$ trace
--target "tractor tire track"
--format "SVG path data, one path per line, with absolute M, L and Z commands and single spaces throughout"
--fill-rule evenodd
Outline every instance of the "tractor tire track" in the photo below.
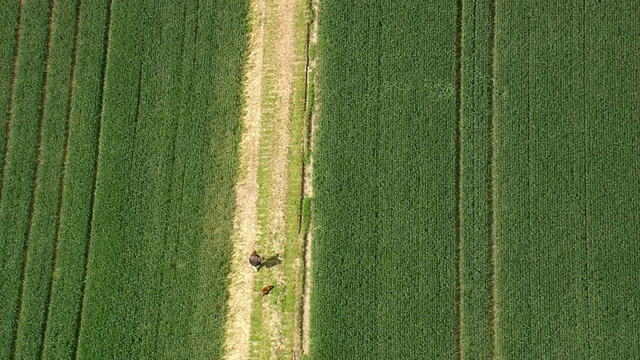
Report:
M 11 132 L 11 127 L 14 105 L 15 89 L 17 70 L 18 59 L 20 39 L 22 20 L 22 12 L 24 0 L 20 0 L 18 11 L 18 20 L 15 41 L 13 68 L 13 72 L 10 91 L 9 104 L 9 108 L 4 148 L 3 160 L 3 164 L 0 176 L 0 208 L 2 203 L 2 198 L 5 181 L 5 175 L 7 164 L 7 157 L 9 148 L 9 144 Z
M 455 345 L 456 358 L 462 358 L 461 337 L 461 283 L 460 264 L 461 260 L 460 256 L 461 234 L 461 215 L 460 211 L 461 195 L 460 170 L 461 172 L 461 129 L 462 107 L 462 0 L 457 0 L 456 5 L 456 36 L 455 40 L 456 56 L 456 64 L 455 68 L 456 82 L 456 105 L 455 146 L 455 203 L 454 207 L 455 219 L 455 277 L 456 281 L 455 292 L 455 301 L 456 327 L 455 332 L 456 336 Z
M 64 188 L 67 162 L 69 146 L 69 139 L 72 105 L 72 101 L 74 93 L 75 71 L 77 56 L 77 41 L 79 29 L 81 4 L 82 0 L 78 0 L 76 8 L 76 16 L 75 20 L 72 53 L 71 68 L 67 106 L 64 147 L 59 189 L 55 236 L 53 247 L 51 268 L 46 303 L 45 319 L 43 323 L 40 349 L 40 359 L 44 356 L 44 346 L 48 328 L 48 323 L 50 315 L 51 303 L 55 271 L 56 268 L 61 221 L 62 206 L 64 195 Z
M 101 77 L 102 79 L 100 91 L 101 102 L 100 107 L 100 114 L 97 131 L 97 141 L 95 153 L 95 158 L 93 180 L 91 197 L 89 207 L 91 211 L 88 228 L 88 236 L 85 250 L 85 254 L 80 301 L 80 304 L 77 321 L 73 358 L 77 360 L 78 354 L 78 349 L 82 325 L 86 287 L 86 282 L 88 270 L 88 266 L 93 230 L 93 223 L 95 216 L 94 212 L 99 158 L 101 136 L 102 134 L 102 125 L 104 118 L 105 86 L 106 75 L 108 60 L 108 55 L 110 35 L 111 25 L 112 8 L 113 2 L 109 0 L 107 14 L 107 23 L 104 40 L 103 67 Z
M 270 53 L 275 52 L 272 65 L 276 67 L 267 71 L 275 76 L 275 88 L 266 94 L 266 98 L 275 97 L 274 109 L 265 110 L 271 113 L 270 128 L 264 133 L 270 132 L 272 137 L 270 143 L 263 145 L 271 155 L 265 166 L 269 175 L 267 197 L 267 218 L 261 225 L 263 231 L 268 237 L 261 248 L 268 254 L 282 254 L 283 264 L 272 268 L 264 277 L 265 285 L 273 284 L 280 289 L 284 289 L 295 284 L 287 284 L 285 271 L 285 267 L 295 266 L 293 258 L 286 258 L 285 251 L 287 240 L 287 199 L 289 191 L 289 153 L 291 146 L 291 116 L 295 61 L 295 23 L 297 0 L 278 0 L 273 2 L 271 15 L 274 22 L 275 38 L 274 50 L 266 49 Z M 268 329 L 267 336 L 271 340 L 271 358 L 284 358 L 293 348 L 292 339 L 287 338 L 284 333 L 286 315 L 281 303 L 283 299 L 278 296 L 262 299 L 262 327 Z M 300 333 L 293 331 L 294 337 Z
M 36 152 L 35 167 L 33 175 L 28 221 L 22 252 L 22 262 L 18 300 L 14 321 L 15 325 L 12 343 L 11 358 L 15 359 L 17 342 L 19 331 L 19 320 L 21 315 L 23 302 L 26 271 L 29 255 L 29 244 L 33 222 L 38 175 L 39 175 L 43 127 L 48 76 L 52 29 L 53 25 L 53 17 L 55 5 L 55 1 L 51 0 L 49 12 L 49 17 L 46 52 L 44 66 L 44 74 L 41 94 L 40 111 L 38 123 L 38 134 L 36 148 Z
M 496 262 L 495 235 L 495 221 L 494 200 L 495 196 L 494 183 L 494 151 L 495 119 L 494 114 L 495 92 L 494 84 L 496 63 L 495 62 L 496 34 L 495 30 L 496 6 L 496 1 L 492 0 L 490 6 L 490 28 L 489 32 L 490 52 L 490 73 L 488 97 L 489 103 L 489 144 L 488 155 L 489 161 L 488 166 L 489 192 L 488 196 L 489 206 L 489 274 L 490 280 L 489 284 L 490 288 L 490 310 L 491 334 L 490 332 L 492 355 L 494 358 L 498 358 L 499 354 L 497 350 L 497 330 L 498 332 L 496 317 L 497 310 L 496 297 Z

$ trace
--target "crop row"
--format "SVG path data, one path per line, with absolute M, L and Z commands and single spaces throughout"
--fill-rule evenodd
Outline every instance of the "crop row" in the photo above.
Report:
M 323 358 L 544 358 L 633 358 L 638 351 L 640 293 L 638 289 L 640 189 L 638 173 L 638 140 L 640 133 L 638 92 L 640 28 L 637 24 L 638 8 L 633 1 L 564 3 L 552 2 L 522 3 L 487 1 L 434 2 L 381 4 L 377 2 L 351 3 L 337 0 L 323 2 L 320 18 L 320 117 L 315 166 L 315 224 L 312 335 L 314 355 Z
M 23 300 L 24 263 L 23 259 L 28 253 L 28 236 L 30 232 L 30 221 L 34 213 L 33 190 L 41 120 L 42 94 L 46 56 L 50 7 L 47 1 L 34 1 L 20 6 L 19 30 L 10 41 L 19 49 L 14 73 L 6 73 L 6 81 L 12 83 L 7 114 L 6 137 L 6 154 L 3 168 L 0 195 L 0 261 L 2 265 L 0 276 L 0 357 L 8 358 L 13 354 L 16 335 L 17 320 Z M 8 29 L 3 29 L 6 34 Z
M 17 337 L 14 351 L 19 357 L 35 358 L 42 354 L 44 338 L 50 309 L 49 304 L 53 282 L 53 265 L 59 234 L 62 179 L 65 163 L 66 146 L 68 141 L 70 80 L 74 42 L 77 3 L 73 1 L 56 3 L 51 10 L 47 50 L 47 60 L 44 101 L 41 115 L 39 153 L 39 159 L 36 163 L 36 173 L 33 205 L 33 213 L 27 234 L 28 250 L 25 264 L 24 283 L 19 321 L 17 325 Z
M 456 352 L 456 168 L 456 3 L 441 1 L 402 1 L 391 4 L 376 2 L 323 1 L 320 10 L 319 66 L 320 114 L 314 170 L 315 222 L 311 330 L 313 356 L 320 358 L 433 358 L 452 357 Z
M 49 4 L 26 3 L 22 10 L 15 92 L 0 222 L 3 266 L 2 356 L 53 358 L 86 357 L 152 357 L 190 354 L 194 357 L 206 357 L 221 351 L 226 300 L 226 289 L 240 112 L 240 88 L 245 36 L 246 4 L 219 2 L 200 4 L 196 1 L 133 4 L 93 0 L 55 2 L 49 34 Z M 40 151 L 37 142 L 42 98 L 44 102 Z M 3 73 L 2 86 L 10 87 L 12 72 Z M 9 23 L 2 36 L 11 33 Z M 24 265 L 24 287 L 20 284 Z M 48 53 L 48 67 L 43 66 Z
M 493 45 L 494 23 L 492 1 L 486 0 L 461 1 L 459 50 L 460 62 L 460 92 L 459 96 L 460 140 L 459 158 L 460 176 L 460 198 L 459 202 L 460 216 L 459 268 L 460 280 L 459 317 L 460 329 L 460 351 L 463 356 L 469 358 L 489 358 L 493 357 L 495 315 L 493 304 L 494 291 L 493 282 L 494 273 L 493 252 L 494 241 L 493 226 L 493 131 L 493 89 L 492 85 L 493 69 Z
M 587 1 L 580 3 L 498 4 L 496 10 L 495 135 L 495 224 L 497 309 L 497 350 L 503 358 L 604 358 L 629 358 L 638 353 L 640 290 L 637 274 L 640 263 L 638 252 L 639 237 L 640 189 L 637 172 L 640 105 L 637 94 L 640 66 L 638 62 L 640 31 L 637 25 L 639 10 L 634 1 L 603 2 Z

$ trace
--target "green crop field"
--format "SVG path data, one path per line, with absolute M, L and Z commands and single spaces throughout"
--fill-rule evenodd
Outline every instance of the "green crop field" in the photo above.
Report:
M 248 1 L 150 1 L 130 2 L 105 0 L 4 1 L 0 6 L 0 157 L 2 161 L 0 197 L 0 358 L 213 358 L 221 356 L 224 332 L 234 196 L 242 100 L 241 89 L 247 27 Z
M 640 8 L 636 1 L 589 1 L 560 3 L 545 1 L 530 5 L 498 5 L 496 11 L 494 140 L 496 279 L 496 351 L 506 358 L 527 357 L 620 359 L 637 357 L 640 351 L 640 184 Z
M 16 0 L 0 2 L 0 359 L 190 358 L 244 357 L 248 358 L 381 359 L 503 358 L 508 359 L 634 359 L 640 352 L 640 8 L 635 0 L 527 1 L 467 0 L 313 0 L 228 1 Z M 282 256 L 282 265 L 255 273 L 247 267 L 232 275 L 239 243 Z M 256 210 L 257 240 L 239 238 L 242 229 L 234 229 L 235 202 L 245 211 Z M 250 195 L 236 197 L 235 189 L 245 169 L 239 156 L 254 151 L 255 184 L 245 180 Z M 244 114 L 258 134 L 252 150 L 240 148 Z M 232 295 L 257 293 L 247 304 L 227 304 Z M 277 284 L 272 295 L 257 297 L 263 284 Z M 312 237 L 310 256 L 305 243 L 307 229 Z M 237 324 L 225 323 L 236 309 Z M 311 314 L 304 305 L 311 290 Z M 313 187 L 303 181 L 313 173 Z
M 420 3 L 403 1 L 393 3 L 334 1 L 320 3 L 319 73 L 320 105 L 315 167 L 315 231 L 311 326 L 312 352 L 318 359 L 354 359 L 359 358 L 396 359 L 424 359 L 452 356 L 456 353 L 456 185 L 456 67 L 456 8 L 454 2 L 436 1 Z
M 312 353 L 317 359 L 542 358 L 635 358 L 640 351 L 640 159 L 640 10 L 636 1 L 569 1 L 505 2 L 482 0 L 369 1 L 323 0 L 319 13 L 318 79 L 320 110 L 315 152 L 313 274 L 311 327 Z

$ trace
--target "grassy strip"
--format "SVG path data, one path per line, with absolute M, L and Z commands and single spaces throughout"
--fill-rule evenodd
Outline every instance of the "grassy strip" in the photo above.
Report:
M 305 102 L 306 90 L 305 77 L 307 44 L 307 29 L 309 21 L 309 3 L 305 1 L 297 1 L 296 6 L 293 29 L 294 35 L 294 49 L 293 82 L 290 113 L 291 131 L 288 168 L 288 185 L 286 201 L 285 218 L 286 218 L 285 233 L 286 242 L 283 257 L 291 260 L 284 263 L 285 283 L 294 285 L 286 287 L 286 294 L 280 306 L 284 314 L 284 330 L 283 334 L 287 339 L 291 339 L 292 357 L 299 358 L 301 354 L 302 297 L 304 274 L 303 262 L 304 246 L 304 239 L 301 235 L 301 210 L 300 205 L 302 194 L 303 179 L 302 175 L 306 138 L 305 126 L 307 118 L 305 116 Z
M 16 39 L 16 34 L 18 25 L 19 9 L 19 2 L 13 1 L 0 2 L 0 16 L 3 20 L 0 24 L 0 63 L 4 65 L 0 67 L 0 149 L 0 159 L 4 160 L 5 157 L 7 129 L 9 118 L 9 107 L 14 69 L 12 65 L 15 57 Z M 0 175 L 4 173 L 4 168 L 1 168 Z M 0 192 L 2 191 L 0 186 Z
M 456 10 L 454 2 L 435 1 L 419 4 L 407 1 L 388 6 L 381 4 L 355 4 L 345 1 L 322 2 L 320 13 L 319 63 L 320 111 L 314 165 L 314 256 L 312 307 L 312 355 L 318 358 L 428 358 L 453 357 L 456 350 L 455 293 L 455 191 L 454 187 L 455 157 Z
M 76 351 L 76 338 L 82 288 L 86 243 L 89 235 L 89 221 L 92 209 L 90 205 L 96 152 L 98 125 L 100 118 L 102 90 L 102 76 L 104 65 L 104 42 L 107 25 L 108 1 L 92 0 L 81 0 L 80 20 L 78 33 L 74 87 L 70 117 L 67 162 L 65 169 L 64 196 L 62 203 L 56 265 L 50 305 L 50 312 L 45 335 L 45 348 L 43 354 L 45 358 L 71 358 Z
M 66 135 L 69 74 L 71 70 L 74 29 L 77 1 L 60 1 L 55 4 L 53 16 L 46 94 L 42 125 L 42 137 L 38 176 L 36 186 L 34 209 L 29 241 L 29 255 L 26 271 L 21 316 L 18 325 L 18 335 L 16 347 L 16 358 L 35 358 L 39 356 L 44 339 L 44 326 L 48 302 L 54 242 L 56 237 L 56 227 L 61 173 Z
M 261 252 L 265 258 L 278 255 L 280 259 L 285 255 L 276 252 L 283 247 L 274 249 L 274 241 L 280 240 L 285 237 L 270 226 L 275 211 L 274 207 L 269 205 L 274 202 L 270 197 L 270 192 L 278 185 L 274 185 L 271 174 L 275 171 L 270 166 L 270 160 L 274 158 L 278 139 L 277 135 L 273 131 L 274 124 L 277 120 L 276 116 L 278 97 L 276 82 L 278 78 L 276 60 L 277 53 L 275 50 L 277 38 L 277 1 L 266 1 L 266 5 L 263 10 L 264 22 L 264 48 L 259 50 L 263 52 L 262 82 L 261 117 L 261 130 L 259 142 L 257 180 L 258 188 L 257 207 L 258 229 L 259 238 L 256 244 L 257 250 Z M 281 343 L 276 341 L 282 334 L 274 333 L 272 328 L 266 326 L 269 313 L 266 308 L 267 304 L 278 310 L 286 293 L 273 291 L 272 296 L 265 298 L 259 298 L 254 301 L 251 319 L 251 342 L 250 353 L 252 358 L 261 359 L 276 358 L 281 349 L 275 347 Z M 284 284 L 276 279 L 272 272 L 261 271 L 256 276 L 252 294 L 258 294 L 264 285 L 274 285 L 280 290 Z
M 467 358 L 492 358 L 491 287 L 491 227 L 490 191 L 491 185 L 490 162 L 490 147 L 491 117 L 490 101 L 491 77 L 491 1 L 462 1 L 462 64 L 461 113 L 461 142 L 460 187 L 461 191 L 460 212 L 460 266 L 461 354 Z
M 0 357 L 9 358 L 14 352 L 18 307 L 20 302 L 23 265 L 25 260 L 26 235 L 30 217 L 38 135 L 39 129 L 45 56 L 47 41 L 49 13 L 49 2 L 43 0 L 26 3 L 22 10 L 19 51 L 15 79 L 15 84 L 11 124 L 11 134 L 8 144 L 7 162 L 4 171 L 4 186 L 2 190 L 2 201 L 0 205 L 0 261 L 4 270 L 0 273 L 0 346 Z
M 640 207 L 637 169 L 637 139 L 639 135 L 637 89 L 638 63 L 630 60 L 638 55 L 637 7 L 630 0 L 606 5 L 589 2 L 577 4 L 499 4 L 497 14 L 496 103 L 496 201 L 496 242 L 498 246 L 499 342 L 502 358 L 537 358 L 627 358 L 638 352 L 638 330 L 640 326 L 636 310 L 640 305 L 637 275 L 639 233 L 637 217 Z

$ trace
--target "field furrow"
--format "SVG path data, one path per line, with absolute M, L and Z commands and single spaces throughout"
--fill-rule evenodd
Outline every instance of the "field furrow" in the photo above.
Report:
M 302 177 L 299 222 L 299 232 L 303 241 L 304 251 L 302 280 L 303 282 L 301 332 L 301 348 L 303 356 L 311 356 L 311 341 L 310 337 L 311 329 L 311 299 L 313 256 L 313 231 L 314 227 L 312 202 L 314 194 L 313 185 L 313 169 L 315 145 L 314 139 L 317 128 L 316 124 L 319 105 L 317 101 L 317 61 L 316 52 L 318 41 L 318 22 L 319 0 L 312 0 L 310 6 L 310 22 L 307 29 L 305 74 L 303 132 L 305 136 L 303 143 Z
M 20 45 L 17 54 L 10 114 L 11 121 L 7 136 L 6 166 L 4 170 L 4 185 L 1 190 L 2 194 L 0 206 L 0 237 L 1 245 L 0 258 L 3 270 L 0 274 L 0 301 L 1 305 L 0 318 L 2 325 L 0 329 L 0 356 L 8 358 L 15 353 L 18 321 L 21 306 L 23 277 L 25 265 L 25 251 L 28 241 L 27 236 L 31 215 L 34 178 L 37 159 L 37 149 L 43 87 L 44 80 L 49 13 L 49 3 L 44 1 L 25 4 L 22 9 L 19 36 Z
M 493 32 L 493 1 L 462 1 L 461 73 L 460 112 L 460 191 L 461 228 L 460 239 L 460 304 L 461 358 L 488 358 L 496 355 L 493 350 L 493 244 L 493 126 Z
M 1 15 L 5 20 L 1 29 L 2 33 L 2 64 L 13 64 L 13 67 L 5 66 L 0 67 L 0 83 L 2 86 L 0 94 L 2 94 L 1 103 L 3 114 L 3 119 L 6 115 L 6 124 L 2 123 L 2 129 L 0 132 L 0 143 L 5 145 L 1 148 L 2 166 L 0 170 L 0 205 L 2 202 L 2 197 L 5 180 L 5 173 L 7 165 L 7 158 L 14 104 L 15 87 L 17 71 L 18 57 L 20 38 L 20 31 L 22 20 L 22 14 L 23 1 L 17 2 L 4 2 L 0 8 Z
M 41 169 L 43 153 L 43 134 L 45 119 L 45 107 L 49 90 L 48 85 L 51 79 L 49 72 L 55 3 L 51 0 L 49 12 L 48 31 L 46 42 L 46 50 L 44 62 L 44 74 L 41 92 L 40 111 L 38 118 L 38 132 L 36 145 L 35 166 L 33 176 L 28 219 L 22 256 L 23 260 L 22 264 L 20 286 L 15 320 L 16 324 L 14 336 L 14 347 L 12 351 L 12 358 L 36 357 L 40 349 L 35 344 L 39 344 L 40 316 L 32 317 L 31 310 L 40 313 L 42 308 L 38 301 L 33 302 L 30 300 L 42 300 L 40 287 L 46 283 L 37 277 L 46 267 L 47 250 L 41 248 L 41 238 L 38 233 L 38 225 L 34 226 L 34 213 L 47 212 L 41 199 L 42 193 L 37 191 L 38 185 L 42 186 L 43 177 L 49 177 L 48 169 Z M 32 340 L 34 347 L 23 349 Z M 36 338 L 25 339 L 28 334 L 35 334 Z M 24 329 L 32 324 L 36 326 L 30 329 Z
M 70 53 L 70 65 L 68 69 L 69 74 L 67 98 L 65 103 L 63 124 L 64 122 L 62 153 L 58 179 L 57 200 L 56 213 L 55 232 L 51 249 L 51 261 L 49 275 L 48 288 L 46 292 L 46 308 L 42 325 L 39 358 L 44 357 L 45 344 L 45 340 L 47 336 L 49 320 L 51 312 L 51 302 L 55 277 L 55 273 L 58 256 L 58 249 L 60 237 L 62 206 L 64 195 L 65 181 L 69 147 L 69 141 L 72 101 L 74 95 L 75 67 L 77 59 L 77 41 L 79 28 L 81 0 L 78 0 L 69 4 L 70 8 L 63 8 L 71 14 L 76 14 L 73 18 L 73 30 Z M 57 20 L 57 24 L 60 24 L 60 29 L 70 29 L 69 24 L 62 20 Z M 64 66 L 61 65 L 60 73 L 64 73 Z M 61 95 L 66 92 L 60 91 Z M 64 16 L 64 11 L 60 17 Z M 68 19 L 68 15 L 63 19 Z M 75 5 L 75 9 L 71 8 Z
M 109 52 L 113 7 L 113 0 L 108 0 L 106 20 L 106 29 L 103 42 L 104 46 L 103 65 L 101 73 L 100 102 L 100 114 L 98 120 L 96 121 L 95 138 L 96 139 L 93 169 L 93 174 L 91 191 L 91 195 L 88 206 L 90 210 L 85 247 L 83 252 L 84 256 L 79 305 L 75 338 L 74 358 L 78 358 L 78 352 L 82 332 L 83 318 L 85 307 L 85 299 L 88 273 L 92 241 L 94 234 L 95 204 L 97 188 L 102 132 L 104 120 L 105 104 L 105 86 L 108 68 Z
M 86 245 L 89 234 L 89 226 L 91 215 L 91 204 L 98 126 L 101 110 L 102 75 L 104 70 L 104 42 L 106 35 L 107 24 L 108 2 L 99 0 L 81 0 L 72 11 L 76 13 L 77 30 L 74 29 L 72 67 L 73 81 L 70 85 L 69 93 L 71 100 L 67 100 L 67 126 L 68 136 L 66 147 L 64 174 L 61 192 L 64 196 L 60 200 L 60 222 L 57 237 L 56 256 L 43 354 L 44 358 L 73 358 L 77 351 L 77 339 L 84 271 Z

